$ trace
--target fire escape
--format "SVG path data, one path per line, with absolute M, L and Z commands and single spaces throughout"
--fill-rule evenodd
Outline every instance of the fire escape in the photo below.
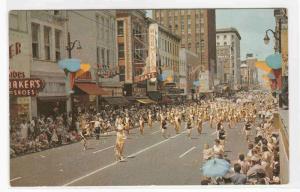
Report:
M 148 56 L 148 39 L 147 34 L 148 27 L 147 23 L 141 21 L 137 19 L 133 20 L 133 67 L 134 67 L 133 74 L 134 76 L 138 76 L 141 75 L 146 72 L 147 63 L 146 59 Z

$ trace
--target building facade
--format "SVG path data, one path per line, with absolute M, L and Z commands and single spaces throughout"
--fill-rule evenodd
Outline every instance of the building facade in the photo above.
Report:
M 9 16 L 9 75 L 10 84 L 12 79 L 26 78 L 30 78 L 30 72 L 32 60 L 31 53 L 30 23 L 28 19 L 29 13 L 25 11 L 10 11 Z M 32 118 L 31 109 L 31 96 L 20 96 L 12 94 L 11 83 L 9 89 L 10 93 L 9 97 L 10 115 L 10 119 L 13 120 L 21 116 L 25 118 Z
M 180 67 L 179 57 L 180 37 L 174 34 L 164 27 L 154 21 L 149 19 L 151 23 L 149 26 L 149 52 L 148 63 L 147 65 L 149 69 L 146 69 L 147 73 L 155 73 L 155 72 L 159 73 L 162 78 L 158 78 L 159 81 L 152 83 L 152 86 L 148 86 L 148 91 L 155 91 L 155 86 L 159 92 L 163 95 L 180 95 Z
M 143 10 L 118 10 L 116 14 L 117 14 L 117 32 L 118 54 L 118 64 L 119 68 L 120 80 L 124 87 L 124 92 L 126 96 L 146 96 L 147 88 L 147 82 L 144 77 L 145 73 L 146 60 L 148 56 L 148 20 L 146 17 L 146 12 Z
M 246 60 L 242 60 L 244 61 L 241 61 L 240 71 L 241 77 L 240 75 L 241 81 L 241 87 L 244 89 L 248 89 L 250 81 L 249 83 L 249 70 L 248 66 L 246 62 Z
M 282 102 L 282 100 L 287 107 L 288 103 L 288 16 L 287 9 L 281 8 L 279 9 L 274 9 L 274 15 L 276 24 L 275 31 L 278 37 L 280 37 L 276 41 L 275 47 L 275 51 L 281 53 L 282 57 L 282 69 L 281 67 L 282 82 L 281 95 L 280 104 L 281 106 Z
M 257 57 L 256 59 L 255 57 L 252 53 L 248 53 L 247 55 L 246 53 L 246 63 L 248 67 L 249 73 L 249 88 L 253 88 L 257 86 L 259 82 L 258 81 L 258 70 L 256 66 L 255 65 L 257 61 Z
M 197 95 L 200 93 L 201 87 L 205 85 L 201 84 L 199 77 L 200 70 L 201 68 L 199 62 L 200 64 L 200 58 L 197 54 L 190 51 L 184 48 L 181 48 L 180 51 L 180 59 L 183 64 L 183 66 L 186 70 L 186 80 L 182 80 L 185 81 L 186 81 L 186 90 L 187 98 L 189 99 L 196 98 L 196 94 Z
M 216 57 L 216 40 L 215 33 L 216 35 L 215 20 L 215 9 L 190 9 L 186 10 L 152 10 L 152 16 L 157 22 L 166 27 L 175 34 L 181 37 L 181 48 L 185 48 L 189 50 L 198 54 L 200 58 L 200 62 L 201 68 L 199 76 L 205 84 L 200 91 L 205 92 L 213 88 L 213 82 L 214 76 L 217 72 Z
M 229 84 L 233 82 L 232 69 L 232 60 L 230 56 L 231 48 L 229 45 L 217 45 L 217 79 L 219 82 L 219 84 L 225 84 L 223 83 Z
M 233 28 L 225 28 L 221 29 L 217 29 L 216 34 L 216 38 L 217 54 L 218 60 L 221 64 L 218 63 L 218 68 L 220 64 L 224 66 L 224 75 L 223 72 L 219 73 L 218 77 L 221 82 L 229 83 L 230 84 L 232 88 L 237 88 L 240 84 L 240 63 L 241 65 L 240 56 L 240 43 L 241 37 L 237 29 Z M 228 59 L 226 55 L 230 56 L 229 57 Z
M 77 58 L 81 60 L 81 63 L 86 63 L 91 65 L 90 70 L 81 76 L 76 78 L 75 83 L 75 96 L 77 100 L 79 100 L 82 105 L 86 105 L 88 103 L 99 105 L 103 99 L 108 99 L 111 97 L 119 97 L 123 95 L 122 86 L 119 81 L 118 68 L 117 39 L 116 10 L 87 11 L 75 10 L 71 10 L 66 12 L 67 21 L 66 32 L 70 34 L 71 42 L 80 41 L 80 50 L 75 48 L 72 51 L 72 58 Z M 77 48 L 78 48 L 79 44 L 76 44 Z
M 61 113 L 66 111 L 68 96 L 65 89 L 65 74 L 58 66 L 58 61 L 66 56 L 64 45 L 66 44 L 65 39 L 65 17 L 64 12 L 58 11 L 28 11 L 30 15 L 29 19 L 31 27 L 31 48 L 32 58 L 31 77 L 43 79 L 45 82 L 45 88 L 39 93 L 38 97 L 32 98 L 32 112 L 33 116 L 42 115 L 49 115 L 54 112 L 48 109 L 57 109 Z

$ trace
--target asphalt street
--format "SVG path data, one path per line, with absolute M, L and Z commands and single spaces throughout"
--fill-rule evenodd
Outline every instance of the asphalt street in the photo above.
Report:
M 202 134 L 198 136 L 197 129 L 192 129 L 192 139 L 187 137 L 184 123 L 182 123 L 181 133 L 176 135 L 173 126 L 168 126 L 168 134 L 171 136 L 167 139 L 162 137 L 159 127 L 159 123 L 155 123 L 153 128 L 149 128 L 145 125 L 145 135 L 140 135 L 138 129 L 131 130 L 131 134 L 126 141 L 124 153 L 126 157 L 124 161 L 120 162 L 115 161 L 114 153 L 115 133 L 102 136 L 100 140 L 88 139 L 88 150 L 84 151 L 81 143 L 76 143 L 55 148 L 11 159 L 10 164 L 11 175 L 10 176 L 10 182 L 12 186 L 113 186 L 136 185 L 200 185 L 201 177 L 202 153 L 205 142 L 212 148 L 216 135 L 212 135 L 216 128 L 211 129 L 206 121 Z M 229 159 L 236 160 L 239 153 L 247 153 L 247 143 L 244 136 L 241 133 L 242 122 L 233 129 L 226 128 L 227 137 L 225 145 L 225 153 Z

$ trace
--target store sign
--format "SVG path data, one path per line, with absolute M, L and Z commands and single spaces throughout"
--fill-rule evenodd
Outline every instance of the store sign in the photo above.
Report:
M 129 17 L 124 19 L 124 35 L 125 53 L 125 83 L 132 83 L 133 77 L 132 70 L 133 66 L 132 59 L 132 40 L 131 23 L 131 18 Z
M 16 42 L 16 43 L 9 45 L 9 57 L 10 59 L 14 57 L 12 56 L 15 56 L 21 53 L 21 44 L 20 42 Z
M 150 79 L 158 77 L 157 76 L 157 72 L 154 72 L 150 73 L 138 76 L 137 75 L 134 79 L 135 84 L 137 82 L 139 82 Z
M 149 60 L 150 72 L 156 72 L 156 63 L 157 59 L 156 54 L 157 50 L 156 45 L 158 29 L 158 25 L 156 24 L 152 24 L 154 25 L 150 25 L 149 30 L 149 50 L 148 52 L 149 56 Z
M 9 80 L 9 91 L 10 95 L 19 96 L 36 96 L 38 92 L 39 91 L 43 89 L 45 85 L 45 83 L 43 80 L 36 78 L 23 78 L 25 77 L 25 73 L 23 72 L 19 72 L 11 71 L 9 75 L 10 79 Z

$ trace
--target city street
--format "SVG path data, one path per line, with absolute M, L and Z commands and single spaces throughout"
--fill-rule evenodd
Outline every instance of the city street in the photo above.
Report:
M 168 127 L 169 138 L 165 140 L 162 136 L 159 128 L 157 121 L 152 129 L 145 126 L 145 134 L 141 136 L 138 129 L 131 130 L 131 134 L 127 139 L 125 145 L 125 160 L 121 162 L 114 161 L 114 151 L 115 133 L 102 136 L 100 140 L 88 139 L 88 149 L 84 151 L 81 143 L 77 143 L 64 146 L 11 159 L 10 170 L 11 168 L 10 182 L 12 186 L 111 186 L 134 185 L 200 185 L 201 177 L 202 153 L 204 144 L 208 143 L 211 148 L 217 135 L 210 135 L 216 130 L 210 128 L 207 122 L 204 123 L 203 134 L 199 136 L 196 129 L 192 129 L 192 139 L 188 138 L 184 128 L 186 123 L 182 123 L 181 133 L 176 135 L 173 127 Z M 247 153 L 247 143 L 243 135 L 241 135 L 241 127 L 244 125 L 240 123 L 235 128 L 231 129 L 226 128 L 226 133 L 227 137 L 225 145 L 225 153 L 230 160 L 236 160 L 238 153 Z

